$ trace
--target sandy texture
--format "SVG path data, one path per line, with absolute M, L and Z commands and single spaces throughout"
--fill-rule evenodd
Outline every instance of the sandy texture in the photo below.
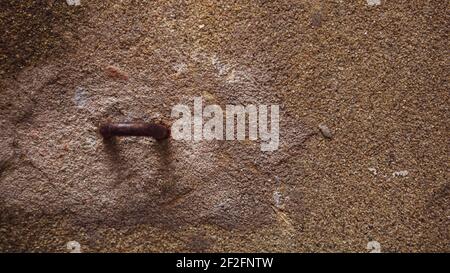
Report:
M 369 5 L 364 1 L 123 1 L 104 3 L 81 0 L 81 6 L 69 6 L 63 1 L 9 1 L 0 12 L 1 45 L 0 118 L 0 251 L 67 251 L 66 242 L 74 240 L 80 243 L 82 251 L 191 251 L 195 252 L 222 251 L 342 251 L 365 252 L 368 241 L 379 241 L 383 252 L 450 251 L 450 185 L 448 181 L 449 128 L 448 55 L 448 1 L 381 1 L 380 5 Z M 103 142 L 96 129 L 103 121 L 160 121 L 171 124 L 171 106 L 181 103 L 192 105 L 195 96 L 202 96 L 205 104 L 279 104 L 281 115 L 280 149 L 274 152 L 261 152 L 258 141 L 169 142 L 161 144 L 146 138 L 122 138 L 113 143 Z

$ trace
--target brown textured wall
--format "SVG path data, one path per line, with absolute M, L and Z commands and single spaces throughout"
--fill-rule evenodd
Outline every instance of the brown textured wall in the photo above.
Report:
M 448 52 L 448 1 L 383 1 L 377 6 L 368 6 L 365 1 L 110 1 L 81 1 L 81 6 L 69 6 L 63 1 L 8 1 L 0 12 L 1 47 L 0 120 L 0 251 L 48 251 L 65 252 L 67 241 L 78 240 L 83 251 L 205 251 L 342 251 L 365 252 L 368 241 L 379 241 L 384 252 L 450 251 L 450 188 L 448 180 L 449 129 Z M 217 141 L 192 143 L 177 141 L 159 144 L 150 139 L 122 138 L 113 143 L 104 143 L 96 129 L 101 122 L 138 120 L 171 122 L 170 113 L 173 104 L 192 103 L 194 96 L 202 96 L 205 104 L 279 104 L 281 115 L 280 149 L 274 152 L 261 152 L 258 142 Z M 331 129 L 332 139 L 326 139 L 319 132 L 319 123 Z M 407 170 L 407 176 L 396 176 L 392 173 Z

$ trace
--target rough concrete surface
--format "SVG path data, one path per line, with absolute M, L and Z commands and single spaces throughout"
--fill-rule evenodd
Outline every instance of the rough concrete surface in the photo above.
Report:
M 0 215 L 0 252 L 67 252 L 66 242 L 78 242 L 82 252 L 231 252 L 367 252 L 366 245 L 372 241 L 379 242 L 382 252 L 450 252 L 450 185 L 448 179 L 449 132 L 448 1 L 338 1 L 174 1 L 80 1 L 81 5 L 69 5 L 64 1 L 22 1 L 6 0 L 0 11 Z M 262 152 L 258 141 L 173 141 L 158 143 L 148 138 L 121 138 L 112 143 L 102 141 L 96 126 L 105 121 L 156 121 L 171 124 L 170 112 L 173 106 L 180 103 L 192 104 L 195 96 L 202 96 L 204 104 L 280 104 L 280 148 L 272 152 Z

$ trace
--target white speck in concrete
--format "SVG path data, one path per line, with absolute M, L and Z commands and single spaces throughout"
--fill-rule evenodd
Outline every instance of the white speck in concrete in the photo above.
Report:
M 70 241 L 66 244 L 68 251 L 69 249 L 70 253 L 81 253 L 81 246 L 79 242 L 75 241 Z
M 282 208 L 282 195 L 277 189 L 275 192 L 274 190 L 273 196 L 274 202 L 276 207 L 278 208 Z
M 218 72 L 219 76 L 223 76 L 223 75 L 227 74 L 230 68 L 225 64 L 218 60 L 217 55 L 216 57 L 215 55 L 211 57 L 211 63 Z
M 368 243 L 366 249 L 370 251 L 370 253 L 381 253 L 381 244 L 379 242 L 375 241 L 371 241 L 369 242 Z
M 187 67 L 186 63 L 178 63 L 174 65 L 173 68 L 177 73 L 178 74 L 179 74 L 183 73 L 187 71 Z
M 404 171 L 399 171 L 393 172 L 393 177 L 405 177 L 410 173 L 406 170 L 402 170 Z
M 86 148 L 91 149 L 95 148 L 95 147 L 97 143 L 97 139 L 93 137 L 88 137 L 85 142 L 83 146 Z
M 71 6 L 80 6 L 81 4 L 81 0 L 66 0 L 66 3 Z
M 150 120 L 160 120 L 162 119 L 162 115 L 158 112 L 155 112 L 150 115 Z
M 381 0 L 367 0 L 367 5 L 372 6 L 376 6 L 381 5 Z
M 235 83 L 239 81 L 239 79 L 238 75 L 237 75 L 235 70 L 234 69 L 227 75 L 226 80 L 229 83 Z
M 73 100 L 77 108 L 84 108 L 88 102 L 89 98 L 89 94 L 88 94 L 87 90 L 82 87 L 78 87 L 75 89 L 75 93 L 73 99 Z

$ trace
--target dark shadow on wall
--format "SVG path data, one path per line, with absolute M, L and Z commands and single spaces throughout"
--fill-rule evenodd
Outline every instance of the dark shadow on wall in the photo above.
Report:
M 120 152 L 120 148 L 117 144 L 116 138 L 111 138 L 109 139 L 103 139 L 104 148 L 108 156 L 111 167 L 111 172 L 115 174 L 116 178 L 115 179 L 114 186 L 117 186 L 124 182 L 128 180 L 132 174 L 131 167 L 125 159 L 121 156 Z
M 59 57 L 71 47 L 70 39 L 76 39 L 75 31 L 77 27 L 83 20 L 84 8 L 79 6 L 78 7 L 68 6 L 65 1 L 53 0 L 40 0 L 36 1 L 28 0 L 7 0 L 1 2 L 0 15 L 0 32 L 2 36 L 0 40 L 0 77 L 2 78 L 18 72 L 25 67 L 31 65 L 48 58 Z

